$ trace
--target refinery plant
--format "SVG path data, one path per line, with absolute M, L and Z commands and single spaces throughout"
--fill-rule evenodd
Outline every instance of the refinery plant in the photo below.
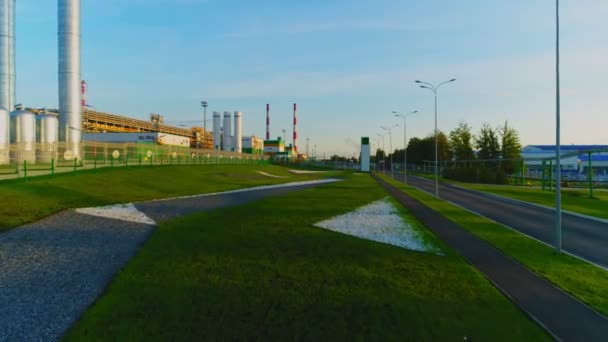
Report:
M 28 108 L 17 104 L 15 91 L 16 87 L 15 34 L 15 0 L 0 0 L 0 165 L 26 162 L 31 164 L 73 160 L 82 163 L 89 158 L 87 146 L 95 142 L 112 143 L 156 144 L 189 149 L 219 151 L 239 154 L 244 153 L 275 158 L 307 158 L 297 151 L 297 104 L 293 104 L 293 144 L 287 145 L 284 139 L 270 140 L 270 105 L 266 104 L 266 140 L 253 136 L 243 137 L 242 115 L 241 111 L 223 112 L 223 123 L 221 112 L 213 112 L 213 133 L 199 127 L 176 127 L 165 124 L 161 114 L 151 114 L 149 121 L 93 110 L 86 103 L 87 83 L 81 79 L 81 29 L 80 0 L 58 0 L 58 109 Z

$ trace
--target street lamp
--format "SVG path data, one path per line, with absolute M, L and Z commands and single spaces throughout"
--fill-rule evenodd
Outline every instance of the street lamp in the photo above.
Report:
M 285 145 L 285 136 L 286 130 L 284 129 L 282 129 L 283 137 L 283 141 Z
M 206 136 L 207 138 L 206 121 L 207 123 L 206 114 L 206 110 L 208 106 L 208 105 L 207 101 L 203 101 L 202 100 L 201 105 L 204 109 L 204 113 L 203 134 L 203 148 L 204 150 L 207 139 Z
M 435 132 L 434 130 L 435 138 L 435 167 L 434 171 L 435 175 L 435 192 L 436 198 L 439 198 L 438 173 L 438 142 L 437 119 L 437 93 L 439 89 L 442 85 L 448 83 L 453 82 L 457 79 L 452 79 L 441 83 L 436 86 L 430 83 L 417 80 L 415 82 L 424 85 L 420 85 L 421 88 L 428 89 L 433 92 L 434 96 L 435 120 Z
M 561 170 L 560 121 L 560 53 L 559 18 L 559 0 L 556 0 L 556 163 L 557 167 L 556 178 L 556 205 L 555 240 L 555 248 L 557 254 L 561 252 L 562 237 L 561 232 Z
M 385 158 L 386 154 L 384 140 L 384 136 L 386 136 L 380 133 L 377 133 L 377 137 L 378 136 L 382 138 L 382 142 L 383 158 L 382 157 L 383 163 L 383 174 L 385 174 L 385 166 L 386 168 L 385 161 L 386 161 Z
M 403 119 L 404 131 L 404 184 L 407 184 L 407 145 L 406 120 L 407 116 L 411 115 L 412 114 L 418 113 L 418 111 L 416 110 L 405 114 L 395 111 L 391 112 L 396 115 L 394 116 L 400 117 Z
M 395 179 L 394 178 L 394 170 L 392 158 L 393 157 L 392 140 L 392 129 L 398 126 L 398 124 L 394 124 L 396 125 L 388 126 L 390 127 L 382 126 L 381 128 L 387 131 L 389 135 L 389 143 L 390 147 L 389 148 L 391 151 L 390 159 L 391 165 L 391 178 Z

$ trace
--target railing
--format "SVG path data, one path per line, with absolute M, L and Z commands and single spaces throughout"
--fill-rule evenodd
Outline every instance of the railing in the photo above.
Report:
M 231 152 L 144 143 L 111 143 L 88 141 L 82 143 L 80 148 L 75 154 L 65 143 L 45 144 L 12 144 L 8 150 L 0 150 L 0 180 L 20 178 L 27 180 L 30 176 L 51 175 L 63 172 L 73 172 L 108 167 L 144 166 L 229 164 L 249 164 L 266 163 L 267 159 L 263 156 Z

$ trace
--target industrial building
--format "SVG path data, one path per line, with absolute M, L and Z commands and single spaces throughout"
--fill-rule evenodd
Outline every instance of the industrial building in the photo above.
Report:
M 264 139 L 254 136 L 246 136 L 242 138 L 242 153 L 245 153 L 255 155 L 264 155 Z
M 593 169 L 599 174 L 605 174 L 608 170 L 608 145 L 562 145 L 560 148 L 561 155 L 565 155 L 561 160 L 561 168 L 563 172 L 575 174 L 578 173 L 585 173 L 588 167 L 590 160 Z M 528 145 L 522 148 L 521 156 L 525 161 L 526 165 L 529 170 L 540 170 L 544 160 L 554 159 L 556 152 L 556 145 Z

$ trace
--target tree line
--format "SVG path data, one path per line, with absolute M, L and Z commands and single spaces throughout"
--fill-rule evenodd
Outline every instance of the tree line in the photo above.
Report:
M 506 183 L 509 176 L 514 174 L 516 170 L 516 160 L 520 158 L 521 148 L 522 148 L 518 132 L 506 122 L 502 125 L 495 128 L 488 123 L 484 123 L 477 134 L 472 131 L 472 127 L 466 123 L 462 122 L 447 135 L 439 130 L 437 134 L 437 142 L 438 160 L 444 177 L 458 180 L 494 183 Z M 434 163 L 435 157 L 435 135 L 432 133 L 423 138 L 414 137 L 409 140 L 407 147 L 407 158 L 408 168 L 414 165 L 421 165 L 429 162 Z M 386 160 L 387 168 L 390 168 L 391 154 L 387 154 L 379 147 L 376 152 L 376 161 Z M 404 160 L 403 149 L 392 151 L 392 162 L 402 164 Z

